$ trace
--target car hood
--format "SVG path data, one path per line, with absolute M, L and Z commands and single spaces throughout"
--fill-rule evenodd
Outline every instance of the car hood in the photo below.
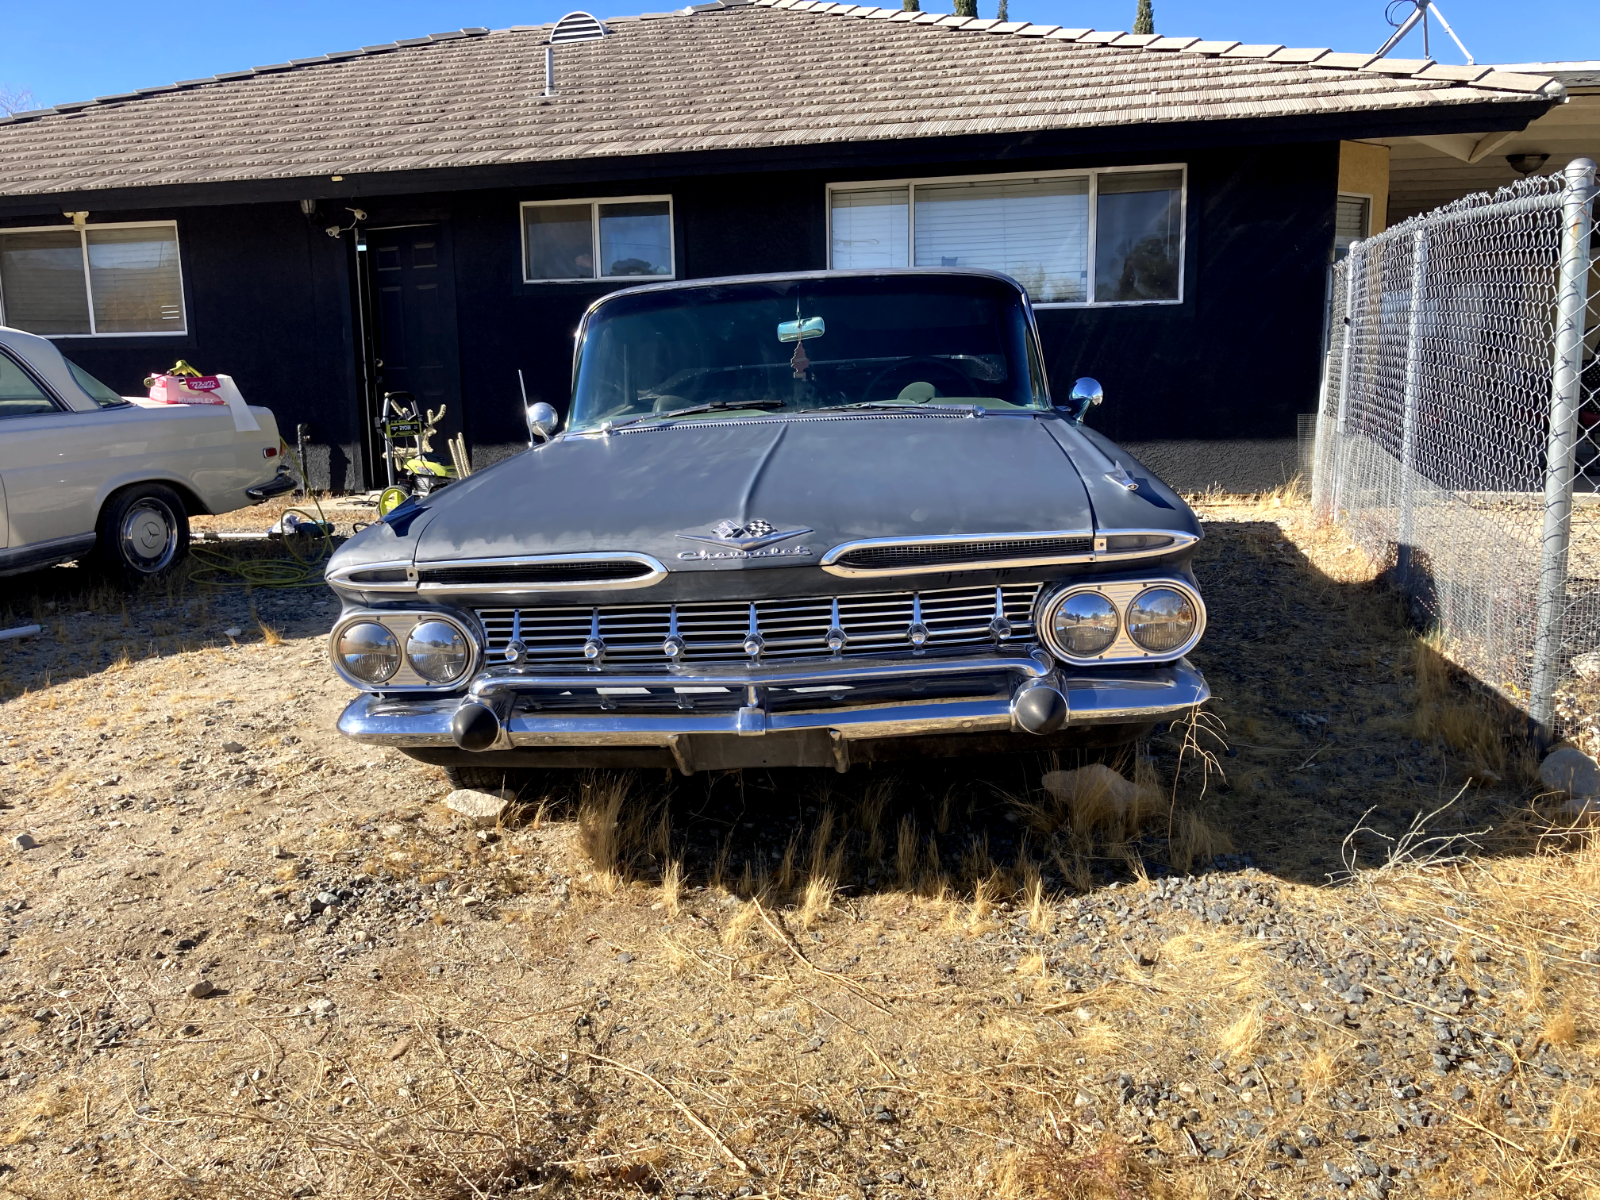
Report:
M 816 561 L 838 543 L 866 538 L 1049 531 L 1087 531 L 1094 526 L 1093 505 L 1067 446 L 1046 428 L 1054 422 L 1018 417 L 867 417 L 723 421 L 600 436 L 563 437 L 450 487 L 428 502 L 431 518 L 421 525 L 414 559 L 419 565 L 455 559 L 555 553 L 632 551 L 652 555 L 674 570 L 795 566 Z M 725 520 L 743 528 L 759 520 L 777 531 L 806 530 L 771 547 L 798 553 L 755 557 L 699 557 L 716 552 L 714 527 Z
M 795 566 L 815 561 L 840 542 L 928 534 L 1089 529 L 1093 518 L 1083 484 L 1058 443 L 1031 419 L 926 418 L 774 419 L 687 424 L 603 437 L 564 437 L 442 493 L 415 550 L 418 565 L 452 558 L 624 550 L 652 555 L 674 570 L 715 570 L 729 566 Z M 806 531 L 767 548 L 791 553 L 730 558 L 704 557 L 734 547 L 690 538 L 711 538 L 719 522 Z

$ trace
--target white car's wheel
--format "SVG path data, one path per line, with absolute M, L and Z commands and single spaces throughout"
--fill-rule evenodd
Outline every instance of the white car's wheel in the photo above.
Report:
M 189 542 L 189 528 L 186 510 L 178 496 L 169 488 L 154 483 L 129 488 L 110 498 L 101 514 L 95 552 L 98 567 L 106 574 L 129 586 L 165 575 L 185 557 Z

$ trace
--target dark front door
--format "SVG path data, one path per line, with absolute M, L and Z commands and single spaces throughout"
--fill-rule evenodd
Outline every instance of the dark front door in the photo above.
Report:
M 446 439 L 462 430 L 462 406 L 453 272 L 447 226 L 441 223 L 366 230 L 365 264 L 373 318 L 372 373 L 376 403 L 380 406 L 384 392 L 409 391 L 427 410 L 447 409 L 433 440 L 432 456 L 446 463 L 450 461 Z M 384 475 L 381 442 L 377 448 L 374 476 L 381 481 Z

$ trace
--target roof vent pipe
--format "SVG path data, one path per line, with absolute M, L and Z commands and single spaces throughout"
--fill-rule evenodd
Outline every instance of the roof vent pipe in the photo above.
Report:
M 555 95 L 554 76 L 554 47 L 546 44 L 545 51 L 545 88 L 543 94 L 547 97 Z

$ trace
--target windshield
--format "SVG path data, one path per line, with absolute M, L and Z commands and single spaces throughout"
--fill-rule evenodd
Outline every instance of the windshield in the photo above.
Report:
M 569 429 L 582 430 L 625 421 L 652 420 L 700 406 L 706 419 L 724 418 L 730 409 L 757 418 L 856 406 L 980 406 L 988 411 L 1048 408 L 1044 378 L 1022 297 L 1010 284 L 986 277 L 929 274 L 798 279 L 649 292 L 604 303 L 588 319 L 576 367 Z
M 129 402 L 97 378 L 71 360 L 62 357 L 77 384 L 101 407 L 105 408 L 123 406 Z

